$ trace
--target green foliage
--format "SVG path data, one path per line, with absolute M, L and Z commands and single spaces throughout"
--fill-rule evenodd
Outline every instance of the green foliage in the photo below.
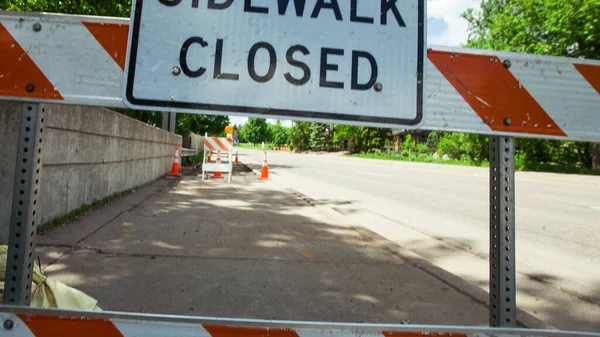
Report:
M 29 12 L 44 12 L 70 14 L 92 15 L 101 16 L 129 17 L 132 4 L 131 0 L 41 0 L 0 0 L 0 10 L 7 10 Z
M 244 140 L 251 143 L 256 144 L 263 142 L 268 142 L 272 138 L 269 127 L 265 119 L 261 118 L 249 118 L 246 124 L 243 125 L 240 130 L 240 134 Z
M 360 133 L 361 127 L 356 126 L 344 125 L 333 125 L 332 127 L 333 133 L 332 142 L 334 146 L 342 150 L 348 150 L 353 153 L 355 150 L 354 144 L 356 143 L 356 140 Z
M 489 156 L 489 138 L 486 136 L 470 134 L 456 133 L 444 133 L 437 145 L 437 151 L 440 156 L 447 155 L 451 158 L 473 163 L 478 164 L 486 160 Z
M 290 139 L 290 133 L 287 127 L 282 126 L 280 121 L 278 120 L 276 124 L 275 125 L 271 125 L 272 141 L 275 146 L 284 146 L 288 144 Z
M 410 157 L 399 154 L 382 152 L 378 152 L 376 153 L 365 153 L 353 154 L 352 157 L 385 160 L 408 161 L 414 162 L 433 163 L 437 164 L 458 165 L 464 166 L 467 165 L 474 165 L 474 164 L 456 160 L 449 160 L 433 159 L 432 154 L 427 154 L 423 153 L 415 155 L 411 155 Z M 476 166 L 489 166 L 489 163 L 483 162 Z
M 191 114 L 177 113 L 176 117 L 177 133 L 184 134 L 188 132 L 192 132 L 203 136 L 206 132 L 210 136 L 225 136 L 224 129 L 230 122 L 228 116 L 201 115 L 195 114 Z
M 293 126 L 290 130 L 290 139 L 292 147 L 297 151 L 301 151 L 309 149 L 309 137 L 311 130 L 311 123 L 307 122 L 294 122 Z
M 592 58 L 596 59 L 600 58 L 600 1 L 596 0 L 482 0 L 480 13 L 470 9 L 462 15 L 469 23 L 469 37 L 467 46 L 478 48 L 561 56 Z
M 324 151 L 331 150 L 333 146 L 332 139 L 331 130 L 330 125 L 326 124 L 318 123 L 311 123 L 310 130 L 310 146 L 313 150 Z

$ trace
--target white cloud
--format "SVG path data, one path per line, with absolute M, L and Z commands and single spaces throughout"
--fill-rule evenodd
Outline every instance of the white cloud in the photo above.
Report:
M 433 36 L 428 34 L 428 45 L 458 46 L 467 41 L 468 33 L 468 22 L 459 16 L 469 8 L 474 8 L 479 9 L 480 0 L 428 0 L 427 16 L 443 20 L 449 26 L 441 35 Z

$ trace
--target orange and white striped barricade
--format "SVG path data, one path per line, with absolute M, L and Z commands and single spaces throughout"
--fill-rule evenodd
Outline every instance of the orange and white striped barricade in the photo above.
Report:
M 213 178 L 223 178 L 222 173 L 228 173 L 228 182 L 231 182 L 233 167 L 232 153 L 233 143 L 230 138 L 222 137 L 210 137 L 205 134 L 204 141 L 204 157 L 202 167 L 202 179 L 204 182 L 206 174 L 210 172 L 214 173 Z M 216 161 L 212 162 L 208 162 L 208 156 L 214 153 L 216 156 Z
M 1 307 L 0 312 L 4 336 L 21 337 L 55 337 L 88 336 L 130 337 L 141 336 L 216 337 L 335 337 L 415 337 L 419 336 L 440 337 L 566 337 L 570 336 L 583 337 L 600 337 L 600 333 L 516 328 L 504 328 L 393 324 L 345 323 L 278 321 L 243 319 L 227 319 L 166 315 L 155 315 L 111 312 L 75 311 L 62 311 L 22 307 Z
M 600 61 L 448 47 L 429 47 L 425 61 L 423 111 L 421 129 L 473 133 L 495 136 L 525 137 L 600 142 Z M 2 11 L 0 17 L 0 99 L 47 103 L 55 103 L 126 108 L 123 99 L 123 81 L 126 58 L 129 26 L 129 19 L 85 16 L 9 12 Z M 400 125 L 369 123 L 365 121 L 362 125 L 406 128 Z M 336 119 L 333 115 L 313 119 L 326 121 Z M 163 71 L 168 73 L 173 65 L 165 63 Z M 290 116 L 273 114 L 272 118 L 285 118 Z M 251 117 L 265 117 L 259 114 L 246 113 Z M 47 29 L 59 25 L 62 29 Z M 214 114 L 208 110 L 202 113 Z

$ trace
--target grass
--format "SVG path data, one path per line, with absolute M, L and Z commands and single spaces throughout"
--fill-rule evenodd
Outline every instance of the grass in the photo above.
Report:
M 409 160 L 409 158 L 400 156 L 400 154 L 379 152 L 381 153 L 363 153 L 350 155 L 353 157 L 373 159 L 415 162 L 464 166 L 489 167 L 489 162 L 485 161 L 484 162 L 476 163 L 469 161 L 433 159 L 432 155 L 428 154 L 413 155 Z M 517 161 L 515 164 L 516 171 L 521 171 L 543 172 L 552 173 L 575 174 L 584 175 L 600 175 L 600 169 L 591 169 L 564 165 L 541 163 L 525 163 Z
M 50 230 L 61 226 L 69 222 L 78 217 L 83 215 L 92 210 L 109 202 L 119 198 L 131 192 L 133 189 L 115 193 L 103 198 L 103 199 L 93 201 L 91 204 L 85 204 L 74 210 L 62 216 L 57 217 L 37 227 L 37 233 L 40 234 L 44 233 Z
M 433 159 L 433 155 L 414 155 L 409 158 L 400 156 L 400 154 L 390 153 L 385 153 L 369 153 L 351 154 L 352 157 L 372 159 L 401 161 L 414 162 L 427 163 L 440 164 L 451 165 L 470 166 L 489 167 L 489 162 L 482 162 L 478 164 L 474 163 L 457 160 L 452 160 Z
M 234 150 L 235 148 L 236 147 L 250 149 L 257 149 L 262 150 L 262 144 L 256 144 L 256 145 L 249 143 L 241 143 L 238 145 L 234 146 Z M 265 149 L 268 149 L 274 147 L 272 146 L 274 145 L 265 143 Z
M 576 167 L 565 165 L 542 163 L 524 163 L 516 162 L 515 166 L 518 171 L 529 171 L 538 172 L 557 173 L 570 174 L 589 175 L 593 175 L 600 176 L 600 169 L 592 169 L 586 168 Z

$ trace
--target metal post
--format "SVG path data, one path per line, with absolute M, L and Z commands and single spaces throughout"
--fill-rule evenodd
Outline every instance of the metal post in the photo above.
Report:
M 34 250 L 35 246 L 36 228 L 40 214 L 40 204 L 38 198 L 40 192 L 42 141 L 45 109 L 36 104 L 24 103 L 21 110 L 19 135 L 16 162 L 8 246 L 8 251 L 3 302 L 5 304 L 29 306 L 32 280 L 32 271 L 35 258 Z
M 515 327 L 517 323 L 516 318 L 516 277 L 515 248 L 515 206 L 514 137 L 501 137 L 491 136 L 490 141 L 490 292 L 490 327 Z
M 168 131 L 172 133 L 175 133 L 176 131 L 176 113 L 174 112 L 170 112 L 169 115 L 169 127 Z
M 176 121 L 176 113 L 172 112 L 165 112 L 163 114 L 162 129 L 166 130 L 170 132 L 175 133 Z
M 162 115 L 162 123 L 161 128 L 168 131 L 169 129 L 169 114 L 168 112 L 164 112 Z

